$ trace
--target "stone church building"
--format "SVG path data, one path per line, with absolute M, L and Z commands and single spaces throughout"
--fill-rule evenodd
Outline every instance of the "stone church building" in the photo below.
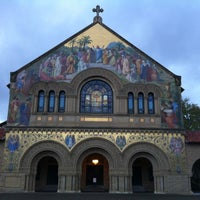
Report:
M 80 31 L 29 63 L 10 74 L 10 82 L 8 86 L 10 94 L 7 122 L 1 125 L 0 150 L 0 192 L 37 192 L 41 191 L 62 192 L 92 192 L 127 193 L 142 192 L 165 193 L 184 193 L 188 194 L 200 189 L 200 150 L 200 137 L 195 138 L 193 134 L 187 134 L 184 129 L 181 105 L 181 77 L 175 74 L 157 62 L 103 23 L 99 14 L 103 11 L 98 5 L 93 11 L 97 13 L 92 23 Z

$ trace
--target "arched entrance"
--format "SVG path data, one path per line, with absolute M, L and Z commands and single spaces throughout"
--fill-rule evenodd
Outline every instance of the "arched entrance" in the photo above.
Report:
M 38 192 L 57 192 L 58 184 L 58 164 L 55 158 L 54 158 L 50 156 L 45 156 L 47 157 L 44 157 L 38 162 L 36 175 L 35 182 L 35 191 Z
M 200 190 L 200 159 L 196 161 L 193 166 L 192 169 L 191 185 L 191 187 L 192 191 L 196 193 L 197 191 L 199 194 Z
M 132 166 L 132 182 L 133 192 L 154 192 L 154 185 L 153 168 L 151 163 L 147 158 L 141 157 L 135 160 Z
M 109 187 L 109 169 L 108 162 L 106 158 L 100 154 L 95 153 L 86 157 L 83 162 L 82 167 L 82 173 L 81 186 L 81 190 L 87 192 L 100 192 L 98 191 L 104 192 L 108 191 Z

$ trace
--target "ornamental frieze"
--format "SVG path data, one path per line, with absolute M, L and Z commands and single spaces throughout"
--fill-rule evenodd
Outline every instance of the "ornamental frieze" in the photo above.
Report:
M 150 143 L 154 145 L 163 151 L 167 156 L 171 164 L 171 168 L 177 172 L 177 173 L 181 173 L 184 168 L 185 164 L 185 144 L 184 135 L 181 134 L 181 132 L 175 132 L 151 131 L 129 130 L 117 130 L 113 129 L 105 130 L 92 129 L 68 130 L 69 131 L 61 130 L 62 131 L 54 130 L 22 130 L 11 132 L 11 131 L 6 134 L 4 165 L 4 168 L 9 171 L 14 171 L 18 169 L 20 160 L 22 157 L 31 146 L 36 144 L 42 141 L 54 141 L 63 145 L 67 148 L 69 152 L 79 143 L 87 139 L 96 138 L 102 138 L 111 142 L 117 147 L 119 151 L 123 152 L 126 148 L 137 143 L 142 142 Z

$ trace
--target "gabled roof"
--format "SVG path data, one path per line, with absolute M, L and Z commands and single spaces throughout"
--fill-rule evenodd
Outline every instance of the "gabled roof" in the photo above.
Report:
M 68 43 L 75 38 L 87 31 L 98 25 L 102 27 L 103 29 L 100 30 L 106 29 L 104 30 L 106 30 L 117 38 L 125 44 L 133 49 L 140 55 L 143 57 L 147 58 L 150 61 L 156 65 L 160 67 L 159 68 L 163 70 L 168 74 L 174 78 L 176 82 L 176 85 L 181 86 L 181 77 L 176 75 L 152 58 L 125 39 L 117 33 L 103 23 L 101 23 L 98 21 L 94 22 L 89 25 L 75 34 L 70 37 L 59 44 L 51 49 L 34 60 L 17 70 L 15 72 L 11 72 L 11 76 L 10 80 L 11 82 L 15 82 L 16 80 L 17 74 L 21 72 L 37 62 L 57 50 Z M 103 33 L 102 36 L 104 36 Z M 101 34 L 100 32 L 99 34 Z
M 83 29 L 62 42 L 39 57 L 16 71 L 11 73 L 10 101 L 8 119 L 8 124 L 16 126 L 23 125 L 27 126 L 29 123 L 30 115 L 23 116 L 23 112 L 29 112 L 29 111 L 33 104 L 34 95 L 32 89 L 34 84 L 40 83 L 63 82 L 65 85 L 73 83 L 80 74 L 84 71 L 86 75 L 97 79 L 97 77 L 104 78 L 106 79 L 103 74 L 96 73 L 92 76 L 90 72 L 96 71 L 95 68 L 102 72 L 106 70 L 114 74 L 125 88 L 129 83 L 133 87 L 138 84 L 142 85 L 149 84 L 153 85 L 154 88 L 158 87 L 161 92 L 160 103 L 161 109 L 165 118 L 163 118 L 162 127 L 177 128 L 182 127 L 180 112 L 177 117 L 176 115 L 177 120 L 168 117 L 169 113 L 175 113 L 177 108 L 180 107 L 181 77 L 176 75 L 163 66 L 104 24 L 103 24 L 100 16 L 97 15 L 103 10 L 98 7 L 94 9 L 97 14 L 92 23 Z M 15 106 L 16 104 L 21 112 L 19 116 L 13 115 Z M 47 91 L 49 88 L 37 88 Z

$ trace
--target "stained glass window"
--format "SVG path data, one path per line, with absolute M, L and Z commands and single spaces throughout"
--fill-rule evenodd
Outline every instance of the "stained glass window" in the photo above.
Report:
M 50 91 L 49 93 L 49 97 L 48 101 L 49 99 L 48 104 L 48 112 L 54 112 L 55 106 L 55 92 L 54 91 Z
M 140 92 L 138 95 L 138 114 L 144 114 L 144 97 L 143 93 Z
M 113 93 L 111 88 L 106 82 L 99 80 L 93 80 L 88 82 L 82 87 L 81 91 L 80 100 L 80 112 L 83 113 L 112 113 L 113 111 Z
M 59 99 L 58 112 L 64 112 L 65 110 L 65 92 L 63 91 L 62 90 L 59 94 Z
M 148 96 L 148 114 L 154 114 L 155 110 L 154 112 L 154 94 L 153 93 L 149 93 Z
M 40 92 L 39 90 L 38 97 L 38 106 L 37 111 L 40 112 L 44 112 L 44 107 L 45 97 L 44 92 L 42 89 Z
M 134 96 L 132 92 L 129 92 L 128 95 L 128 112 L 129 114 L 133 114 L 134 112 Z

